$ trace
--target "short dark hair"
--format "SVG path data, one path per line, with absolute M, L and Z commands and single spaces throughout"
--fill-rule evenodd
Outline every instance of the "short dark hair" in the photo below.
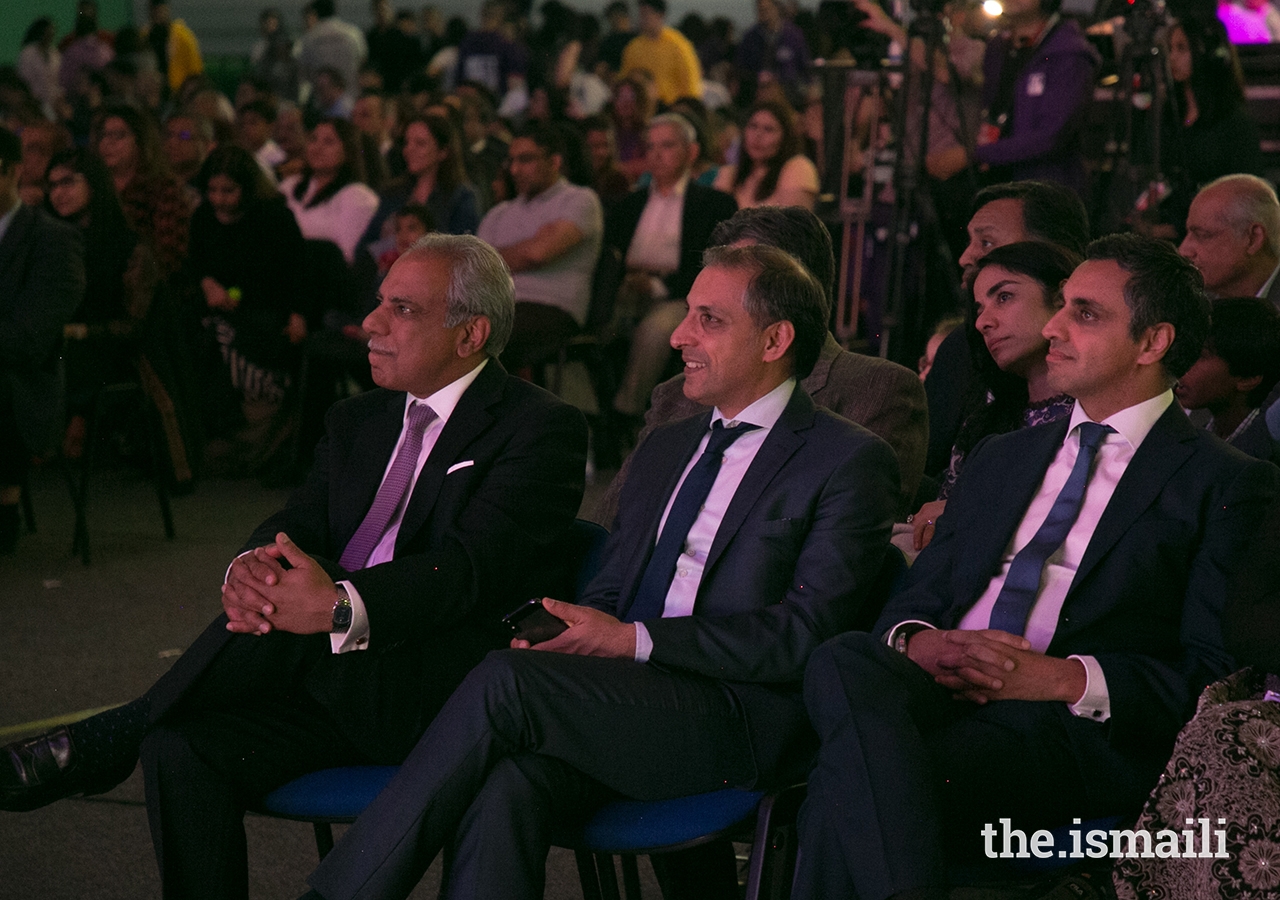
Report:
M 1026 180 L 993 185 L 980 190 L 975 197 L 974 206 L 975 211 L 992 202 L 1003 199 L 1014 199 L 1022 202 L 1024 228 L 1034 239 L 1062 246 L 1083 256 L 1090 236 L 1087 212 L 1079 196 L 1071 189 L 1054 183 Z
M 335 0 L 311 0 L 310 7 L 317 16 L 322 19 L 333 17 L 336 13 L 336 7 Z
M 787 321 L 793 325 L 795 336 L 791 347 L 794 377 L 802 379 L 810 374 L 827 336 L 828 300 L 818 281 L 796 257 L 776 247 L 764 244 L 739 247 L 722 246 L 709 248 L 704 254 L 704 266 L 752 273 L 742 303 L 755 324 L 762 329 L 776 322 Z
M 1260 406 L 1280 379 L 1280 313 L 1268 299 L 1256 297 L 1230 297 L 1213 301 L 1211 309 L 1211 328 L 1204 349 L 1223 359 L 1231 376 L 1238 378 L 1262 377 L 1259 385 L 1249 392 L 1245 402 L 1251 409 Z
M 277 105 L 269 99 L 259 98 L 243 104 L 238 111 L 242 117 L 245 112 L 256 114 L 269 124 L 274 124 L 277 117 Z
M 22 159 L 22 149 L 20 137 L 8 128 L 0 127 L 0 170 L 7 170 L 13 165 L 21 163 Z
M 541 121 L 531 121 L 516 131 L 512 140 L 523 138 L 530 140 L 549 155 L 560 155 L 563 159 L 566 149 L 563 132 L 550 123 Z
M 976 263 L 976 268 L 978 272 L 989 266 L 996 266 L 1035 279 L 1045 290 L 1045 301 L 1047 306 L 1053 307 L 1062 283 L 1083 260 L 1081 256 L 1060 245 L 1041 241 L 1023 241 L 1002 246 L 994 249 Z
M 195 179 L 195 184 L 202 196 L 207 193 L 209 182 L 213 177 L 219 175 L 227 177 L 241 189 L 241 209 L 247 209 L 255 203 L 278 199 L 279 193 L 268 179 L 265 173 L 252 154 L 238 145 L 224 144 L 215 148 L 204 161 Z
M 812 212 L 800 207 L 759 206 L 743 209 L 716 226 L 710 237 L 710 246 L 727 245 L 746 240 L 781 249 L 796 257 L 817 280 L 828 300 L 828 306 L 833 298 L 835 266 L 832 242 L 826 227 Z
M 1210 308 L 1200 271 L 1168 242 L 1130 233 L 1107 235 L 1094 241 L 1087 248 L 1086 259 L 1093 261 L 1115 261 L 1128 275 L 1123 295 L 1131 313 L 1130 336 L 1136 341 L 1149 328 L 1161 323 L 1170 323 L 1175 331 L 1174 340 L 1161 361 L 1165 370 L 1175 379 L 1184 374 L 1198 359 L 1210 329 Z
M 638 6 L 651 8 L 661 15 L 665 16 L 667 12 L 667 5 L 665 0 L 639 0 Z
M 436 230 L 434 219 L 427 205 L 410 203 L 400 208 L 394 215 L 394 219 L 407 218 L 414 218 L 422 225 L 426 232 L 432 232 Z

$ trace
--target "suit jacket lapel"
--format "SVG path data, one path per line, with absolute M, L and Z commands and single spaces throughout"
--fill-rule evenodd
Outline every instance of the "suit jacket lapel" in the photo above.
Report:
M 440 434 L 418 476 L 397 536 L 397 550 L 423 525 L 436 502 L 448 467 L 457 461 L 462 451 L 490 426 L 494 418 L 489 408 L 501 399 L 507 374 L 495 359 L 490 359 L 481 373 L 463 394 Z
M 753 460 L 728 507 L 713 540 L 704 569 L 703 583 L 708 583 L 708 576 L 729 542 L 737 533 L 764 490 L 791 457 L 805 442 L 799 432 L 811 427 L 815 411 L 814 403 L 798 383 L 786 407 Z
M 30 227 L 35 214 L 33 210 L 23 205 L 19 205 L 0 244 L 0 276 L 9 277 L 8 269 L 13 265 L 13 260 L 24 241 L 26 232 Z M 5 297 L 0 297 L 0 304 L 4 304 Z
M 1157 421 L 1138 449 L 1122 477 L 1095 530 L 1075 575 L 1068 596 L 1080 585 L 1096 565 L 1158 497 L 1165 485 L 1192 453 L 1191 440 L 1196 434 L 1178 405 L 1174 402 Z

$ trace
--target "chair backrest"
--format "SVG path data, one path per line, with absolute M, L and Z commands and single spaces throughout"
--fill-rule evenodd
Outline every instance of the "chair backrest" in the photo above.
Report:
M 575 598 L 582 597 L 587 586 L 600 570 L 603 556 L 603 551 L 609 532 L 598 524 L 582 519 L 575 519 L 571 531 L 572 551 L 575 555 L 576 567 Z
M 601 248 L 600 255 L 593 274 L 590 303 L 584 328 L 585 333 L 599 336 L 612 322 L 617 294 L 623 280 L 624 266 L 622 254 L 618 248 L 606 245 Z

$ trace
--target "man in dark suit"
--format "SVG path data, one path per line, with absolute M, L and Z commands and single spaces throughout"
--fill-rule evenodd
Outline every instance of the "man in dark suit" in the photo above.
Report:
M 689 313 L 671 338 L 686 362 L 686 392 L 715 411 L 656 431 L 641 447 L 598 575 L 579 606 L 544 600 L 545 608 L 570 627 L 546 643 L 493 653 L 465 679 L 394 779 L 308 880 L 324 898 L 406 896 L 444 843 L 452 840 L 449 896 L 541 897 L 551 824 L 585 812 L 608 796 L 656 799 L 732 786 L 770 784 L 792 776 L 811 748 L 796 682 L 813 647 L 849 626 L 872 600 L 868 591 L 883 559 L 896 491 L 896 465 L 888 446 L 861 428 L 816 407 L 795 382 L 815 361 L 825 330 L 827 305 L 819 284 L 792 257 L 771 247 L 714 248 L 689 294 Z
M 63 328 L 80 304 L 85 286 L 82 238 L 76 229 L 20 202 L 17 187 L 21 173 L 22 149 L 18 136 L 0 127 L 0 553 L 13 552 L 19 535 L 18 508 L 20 488 L 32 455 L 45 453 L 63 426 L 62 373 L 59 358 Z
M 1071 420 L 994 437 L 977 447 L 938 523 L 938 536 L 915 563 L 909 587 L 889 603 L 872 634 L 843 635 L 814 653 L 804 679 L 807 708 L 823 743 L 801 815 L 796 897 L 944 896 L 946 850 L 972 854 L 983 846 L 983 827 L 1005 817 L 1023 831 L 1139 809 L 1203 685 L 1232 670 L 1219 623 L 1229 573 L 1276 489 L 1279 472 L 1268 463 L 1251 460 L 1190 424 L 1172 398 L 1172 383 L 1197 358 L 1209 323 L 1199 274 L 1167 244 L 1129 234 L 1097 240 L 1063 288 L 1064 306 L 1044 329 L 1052 387 L 1078 398 Z
M 925 392 L 915 373 L 898 364 L 876 357 L 845 351 L 828 332 L 812 371 L 799 382 L 814 402 L 862 426 L 885 440 L 894 450 L 899 464 L 902 499 L 899 513 L 908 512 L 921 477 L 929 431 Z M 818 217 L 800 207 L 757 207 L 741 210 L 713 230 L 709 245 L 760 244 L 777 247 L 795 256 L 823 286 L 829 300 L 832 294 L 835 268 L 830 236 Z M 705 412 L 705 408 L 684 394 L 685 375 L 681 373 L 653 388 L 640 441 L 662 424 Z M 629 456 L 595 510 L 596 521 L 609 526 L 617 512 L 619 496 L 632 468 Z
M 645 161 L 651 180 L 647 187 L 633 191 L 606 212 L 603 253 L 616 253 L 623 262 L 626 273 L 617 292 L 616 321 L 637 323 L 631 333 L 627 367 L 613 405 L 618 412 L 636 418 L 643 412 L 646 399 L 663 374 L 671 355 L 670 336 L 684 316 L 684 300 L 702 265 L 702 252 L 713 244 L 710 236 L 718 224 L 733 215 L 737 207 L 732 196 L 691 181 L 691 167 L 700 153 L 695 129 L 682 115 L 667 112 L 648 121 L 645 134 Z
M 247 804 L 301 773 L 334 765 L 400 762 L 467 671 L 510 637 L 499 630 L 501 616 L 525 597 L 561 586 L 558 547 L 581 501 L 587 432 L 580 413 L 545 392 L 506 374 L 496 360 L 511 327 L 514 300 L 510 276 L 494 250 L 470 236 L 429 236 L 398 260 L 380 289 L 380 304 L 364 321 L 374 378 L 383 388 L 340 403 L 330 411 L 311 475 L 285 508 L 262 524 L 230 567 L 222 594 L 225 613 L 140 701 L 65 730 L 5 748 L 0 783 L 7 808 L 29 808 L 79 790 L 103 790 L 129 775 L 141 749 L 152 829 L 166 897 L 243 897 L 247 890 L 242 815 Z

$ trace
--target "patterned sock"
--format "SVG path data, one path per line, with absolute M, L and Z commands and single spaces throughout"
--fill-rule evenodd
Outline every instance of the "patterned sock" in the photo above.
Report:
M 92 773 L 102 773 L 118 770 L 137 761 L 141 742 L 147 730 L 150 702 L 145 696 L 124 705 L 93 716 L 68 726 L 80 765 L 87 766 Z

